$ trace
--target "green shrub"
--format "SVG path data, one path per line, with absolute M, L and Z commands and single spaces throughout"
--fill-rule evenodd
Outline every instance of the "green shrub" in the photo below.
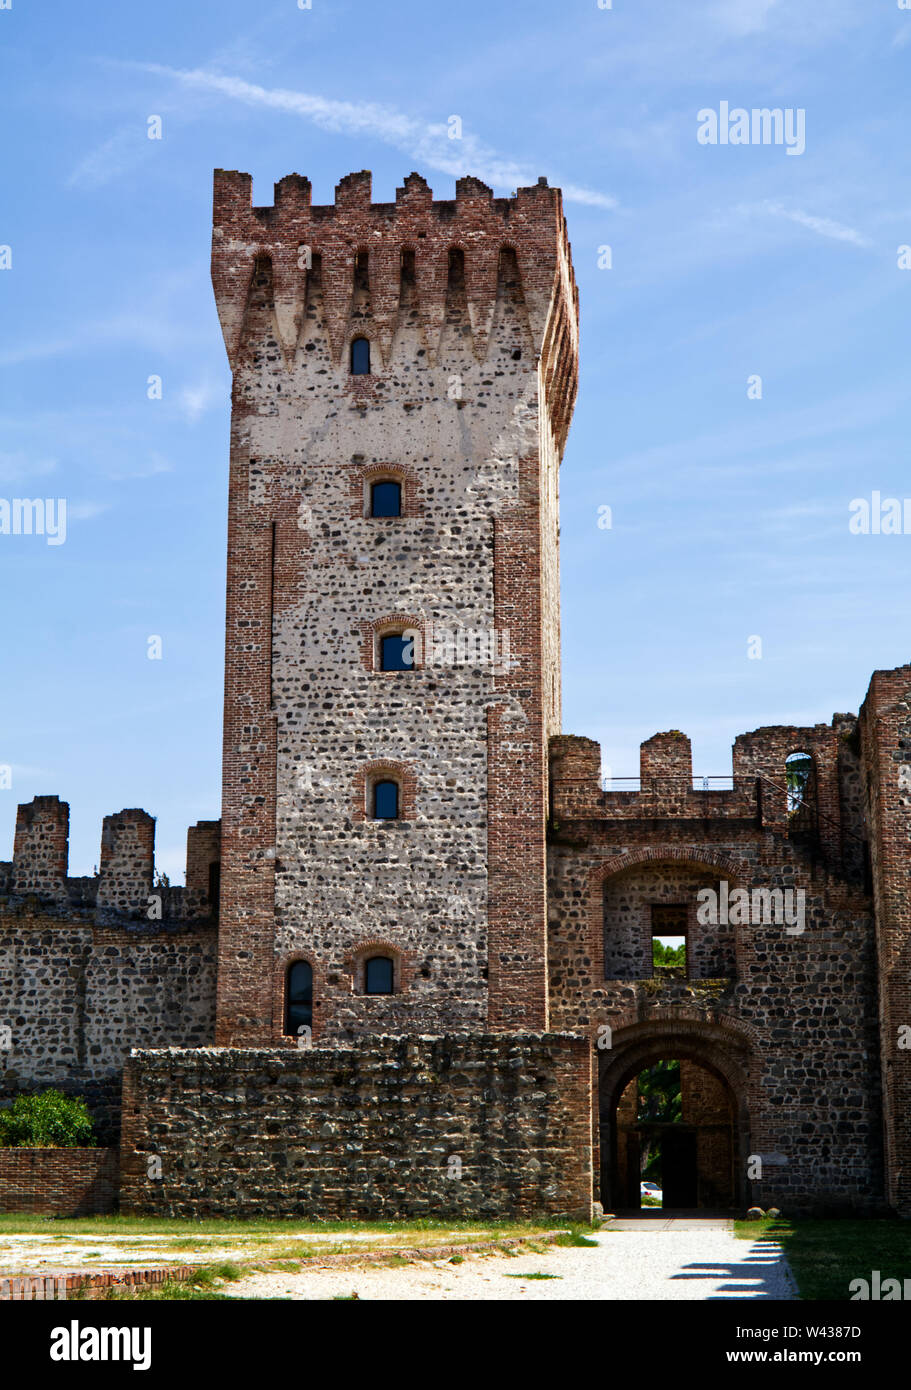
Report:
M 85 1103 L 81 1098 L 69 1098 L 53 1088 L 39 1094 L 17 1096 L 10 1107 L 0 1110 L 0 1147 L 38 1147 L 43 1148 L 94 1147 L 93 1122 Z

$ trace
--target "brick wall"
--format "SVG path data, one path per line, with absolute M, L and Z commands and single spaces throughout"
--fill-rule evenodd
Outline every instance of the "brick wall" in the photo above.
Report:
M 46 1149 L 0 1148 L 0 1213 L 21 1212 L 72 1217 L 108 1213 L 116 1209 L 118 1188 L 118 1151 L 112 1147 Z
M 275 1050 L 206 1049 L 138 1052 L 125 1068 L 121 1187 L 123 1211 L 196 1217 L 227 1214 L 376 1219 L 411 1216 L 517 1218 L 546 1214 L 591 1218 L 592 1183 L 590 1050 L 585 1040 L 566 1035 L 457 1035 L 442 1037 L 369 1037 L 352 1047 Z M 162 1177 L 150 1179 L 148 1159 L 158 1155 Z

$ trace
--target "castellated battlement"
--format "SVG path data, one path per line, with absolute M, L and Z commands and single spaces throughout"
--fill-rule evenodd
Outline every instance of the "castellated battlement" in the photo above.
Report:
M 396 335 L 408 329 L 410 351 L 416 326 L 428 366 L 442 366 L 441 337 L 455 306 L 466 306 L 472 355 L 479 366 L 487 361 L 496 311 L 508 293 L 526 315 L 558 451 L 562 452 L 577 390 L 579 306 L 561 194 L 543 179 L 508 198 L 495 198 L 488 186 L 472 176 L 457 180 L 455 200 L 436 200 L 422 176 L 410 173 L 393 203 L 372 203 L 370 172 L 349 173 L 337 186 L 334 205 L 312 205 L 310 180 L 293 173 L 276 184 L 274 206 L 253 208 L 250 174 L 215 170 L 212 280 L 229 360 L 235 369 L 248 333 L 244 326 L 260 295 L 266 298 L 286 373 L 322 365 L 313 340 L 325 334 L 331 367 L 341 373 L 352 338 L 365 335 L 371 343 L 371 370 L 375 376 L 390 366 Z
M 863 774 L 857 715 L 835 714 L 831 723 L 812 726 L 768 726 L 736 737 L 732 752 L 732 775 L 694 775 L 690 739 L 678 729 L 656 734 L 641 744 L 639 777 L 602 775 L 600 744 L 588 738 L 560 734 L 550 740 L 551 814 L 556 834 L 576 836 L 582 823 L 689 821 L 721 828 L 739 824 L 744 833 L 765 832 L 812 846 L 812 854 L 836 873 L 858 882 L 866 876 Z M 797 759 L 799 781 L 795 781 L 792 759 Z
M 187 832 L 187 888 L 174 887 L 156 877 L 154 858 L 155 818 L 140 808 L 129 808 L 103 818 L 98 872 L 93 876 L 73 877 L 68 876 L 69 805 L 56 796 L 40 796 L 18 807 L 12 862 L 0 863 L 0 906 L 13 907 L 28 900 L 56 913 L 94 913 L 98 921 L 141 920 L 151 923 L 177 919 L 211 919 L 217 915 L 220 854 L 220 821 L 199 822 Z

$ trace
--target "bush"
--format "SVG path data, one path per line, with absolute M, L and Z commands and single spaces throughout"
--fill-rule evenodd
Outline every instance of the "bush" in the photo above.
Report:
M 43 1148 L 94 1147 L 93 1122 L 83 1099 L 68 1097 L 56 1090 L 50 1089 L 40 1094 L 17 1096 L 12 1105 L 0 1111 L 0 1147 L 39 1147 Z

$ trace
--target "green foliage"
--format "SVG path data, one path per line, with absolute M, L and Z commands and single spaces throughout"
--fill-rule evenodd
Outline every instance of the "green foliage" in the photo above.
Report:
M 685 941 L 676 947 L 665 946 L 657 937 L 653 937 L 653 967 L 685 967 L 686 961 L 685 953 L 686 949 Z
M 0 1110 L 0 1147 L 25 1147 L 48 1148 L 93 1147 L 97 1144 L 93 1132 L 93 1121 L 83 1099 L 67 1097 L 53 1088 L 40 1094 L 17 1096 L 10 1107 Z
M 682 1110 L 679 1061 L 660 1061 L 638 1075 L 638 1119 L 666 1123 L 677 1122 L 682 1119 Z

